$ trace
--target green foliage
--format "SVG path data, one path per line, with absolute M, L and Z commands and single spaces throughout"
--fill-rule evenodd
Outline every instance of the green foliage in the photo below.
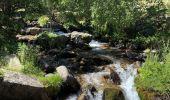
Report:
M 142 45 L 146 47 L 152 46 L 153 47 L 158 47 L 156 46 L 160 44 L 159 38 L 160 40 L 160 36 L 158 35 L 154 35 L 152 36 L 147 36 L 149 37 L 142 36 L 138 36 L 134 38 L 136 39 L 132 39 L 131 42 L 136 45 Z
M 0 78 L 4 76 L 4 72 L 1 68 L 0 71 Z
M 49 18 L 48 17 L 44 15 L 45 16 L 41 16 L 38 20 L 38 24 L 41 26 L 43 26 L 47 24 L 49 20 Z
M 62 82 L 62 78 L 56 73 L 54 74 L 50 75 L 52 76 L 43 77 L 39 77 L 39 79 L 43 82 L 46 87 L 58 87 Z
M 24 71 L 22 72 L 26 74 L 39 75 L 43 75 L 43 73 L 37 66 L 38 53 L 37 48 L 31 46 L 27 46 L 27 45 L 23 43 L 24 44 L 19 44 L 18 49 L 18 53 L 17 53 L 19 58 L 21 62 L 24 67 L 22 71 Z
M 159 58 L 158 54 L 149 53 L 145 62 L 141 68 L 140 69 L 140 73 L 138 78 L 137 79 L 137 85 L 139 88 L 143 88 L 147 90 L 160 92 L 161 93 L 170 93 L 170 77 L 169 79 L 170 73 L 170 54 L 169 50 L 170 51 L 169 47 L 165 47 L 164 50 L 164 55 L 163 55 L 165 59 L 161 62 L 160 61 L 160 56 Z
M 59 92 L 60 86 L 63 80 L 62 79 L 57 73 L 53 74 L 49 75 L 51 76 L 43 77 L 38 77 L 41 82 L 45 85 L 46 89 L 46 91 L 49 91 L 46 93 L 49 93 L 49 95 L 54 96 Z
M 30 46 L 27 46 L 26 44 L 19 44 L 18 49 L 18 55 L 22 64 L 24 67 L 22 71 L 24 73 L 37 78 L 45 85 L 47 90 L 49 94 L 54 94 L 55 96 L 57 92 L 58 94 L 59 88 L 62 82 L 62 78 L 56 73 L 51 75 L 51 76 L 44 77 L 45 75 L 45 73 L 39 68 L 37 66 L 38 51 L 37 51 L 38 49 L 34 47 Z M 49 34 L 50 37 L 53 37 L 53 34 Z

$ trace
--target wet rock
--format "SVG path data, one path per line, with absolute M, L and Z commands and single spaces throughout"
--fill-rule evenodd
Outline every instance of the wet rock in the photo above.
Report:
M 128 58 L 134 60 L 144 61 L 144 57 L 145 58 L 143 54 L 142 53 L 138 53 L 133 51 L 129 49 L 127 49 L 123 55 L 123 56 Z
M 69 51 L 61 51 L 58 55 L 59 58 L 73 58 L 77 56 L 75 52 Z
M 80 90 L 80 85 L 77 80 L 73 75 L 69 73 L 68 69 L 64 66 L 60 66 L 56 68 L 57 73 L 61 76 L 64 81 L 61 86 L 61 90 L 59 94 L 62 95 L 67 95 L 71 94 L 76 93 Z
M 125 100 L 122 92 L 120 88 L 116 87 L 112 88 L 107 88 L 104 90 L 103 99 L 104 100 Z
M 83 92 L 78 96 L 78 100 L 91 100 L 93 97 L 94 96 L 96 95 L 94 94 L 98 92 L 96 88 L 92 85 L 88 85 L 87 87 L 84 87 Z
M 57 62 L 56 62 L 54 57 L 46 56 L 44 57 L 40 57 L 38 61 L 39 66 L 41 66 L 41 68 L 44 72 L 49 73 L 53 73 L 55 71 L 55 67 L 57 64 Z
M 78 71 L 80 67 L 80 65 L 77 58 L 66 58 L 68 59 L 65 58 L 63 59 L 61 59 L 58 61 L 59 65 L 63 65 L 67 66 L 67 68 L 71 69 L 73 71 Z
M 37 21 L 29 21 L 29 20 L 26 22 L 27 26 L 28 27 L 32 27 L 39 26 Z
M 77 52 L 76 55 L 76 57 L 70 58 L 63 58 L 58 60 L 58 65 L 64 65 L 66 66 L 71 70 L 75 72 L 79 72 L 81 73 L 88 72 L 92 72 L 98 70 L 97 66 L 104 65 L 106 65 L 112 63 L 112 60 L 108 58 L 103 56 L 97 55 L 87 52 Z
M 50 100 L 46 93 L 44 89 L 44 86 L 37 80 L 33 78 L 19 73 L 13 72 L 9 71 L 11 72 L 6 72 L 4 75 L 3 79 L 0 80 L 0 94 L 1 94 L 0 98 L 3 100 Z
M 81 93 L 83 94 L 79 95 L 78 100 L 88 100 L 86 93 Z
M 83 52 L 79 54 L 79 57 L 83 59 L 81 59 L 84 63 L 82 64 L 87 65 L 93 65 L 97 66 L 111 64 L 113 61 L 110 59 L 104 56 L 100 55 L 96 55 L 92 53 L 87 52 Z
M 114 84 L 119 85 L 120 85 L 121 81 L 119 76 L 114 70 L 110 68 L 110 76 Z

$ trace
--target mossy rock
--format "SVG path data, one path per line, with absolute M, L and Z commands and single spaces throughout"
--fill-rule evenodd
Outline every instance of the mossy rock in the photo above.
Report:
M 39 34 L 37 38 L 37 43 L 43 48 L 47 49 L 60 48 L 64 48 L 67 44 L 69 41 L 69 36 L 63 35 L 58 35 L 57 33 L 49 32 L 44 32 L 40 34 Z
M 111 87 L 113 88 L 107 88 L 104 90 L 103 99 L 104 100 L 125 100 L 124 96 L 120 88 L 118 87 L 113 87 L 115 88 Z
M 157 92 L 144 90 L 142 89 L 138 89 L 139 96 L 141 100 L 169 100 L 170 99 L 169 96 L 170 94 L 162 94 Z

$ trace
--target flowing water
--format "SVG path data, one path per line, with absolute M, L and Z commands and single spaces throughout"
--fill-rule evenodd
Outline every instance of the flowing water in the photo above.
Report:
M 137 92 L 135 87 L 134 84 L 135 77 L 137 76 L 137 66 L 136 68 L 134 64 L 128 64 L 126 69 L 121 67 L 121 60 L 119 59 L 115 59 L 114 56 L 113 56 L 109 54 L 101 54 L 104 56 L 109 58 L 113 60 L 113 64 L 109 64 L 111 65 L 107 66 L 113 68 L 114 66 L 115 71 L 118 75 L 120 79 L 121 83 L 120 85 L 119 85 L 122 90 L 122 91 L 124 95 L 125 100 L 140 100 L 140 99 Z M 110 75 L 110 72 L 106 71 L 102 71 L 98 72 L 88 73 L 81 75 L 82 80 L 83 78 L 83 83 L 90 84 L 94 86 L 99 88 L 104 87 L 105 84 L 100 80 L 103 78 L 101 77 Z M 96 91 L 92 93 L 90 90 L 87 90 L 87 91 L 86 95 L 88 96 L 88 100 L 103 100 L 103 89 Z M 92 49 L 93 52 L 101 51 L 104 52 L 108 49 L 102 47 L 105 47 L 102 45 L 106 45 L 106 43 L 101 43 L 97 41 L 92 40 L 89 44 Z M 78 95 L 74 94 L 76 95 L 72 95 L 70 96 L 65 100 L 76 100 L 78 99 Z
M 137 75 L 137 68 L 134 68 L 136 67 L 132 64 L 128 66 L 126 70 L 121 67 L 120 64 L 121 63 L 116 63 L 118 64 L 115 64 L 116 71 L 118 74 L 121 80 L 121 84 L 120 87 L 122 88 L 124 95 L 125 99 L 128 100 L 140 100 L 137 92 L 134 86 L 134 82 L 135 78 Z

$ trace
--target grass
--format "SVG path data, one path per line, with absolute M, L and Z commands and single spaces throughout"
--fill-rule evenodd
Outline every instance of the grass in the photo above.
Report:
M 53 73 L 55 74 L 51 74 L 50 76 L 43 77 L 41 76 L 37 78 L 44 84 L 44 85 L 49 96 L 51 97 L 55 97 L 59 91 L 60 89 L 61 84 L 63 80 L 62 79 L 57 73 Z
M 170 62 L 170 49 L 168 45 L 164 45 L 163 49 L 163 53 L 162 51 L 160 55 L 159 53 L 153 54 L 154 53 L 149 53 L 145 62 L 140 69 L 139 72 L 140 73 L 136 81 L 137 81 L 137 87 L 140 88 L 150 91 L 154 91 L 160 93 L 170 93 Z M 169 44 L 169 43 L 170 42 L 166 43 Z
M 51 76 L 42 77 L 38 77 L 40 81 L 41 80 L 43 82 L 46 87 L 56 87 L 60 86 L 61 82 L 62 82 L 62 78 L 56 73 L 54 74 L 49 75 Z
M 4 76 L 4 72 L 1 68 L 0 71 L 0 78 Z

